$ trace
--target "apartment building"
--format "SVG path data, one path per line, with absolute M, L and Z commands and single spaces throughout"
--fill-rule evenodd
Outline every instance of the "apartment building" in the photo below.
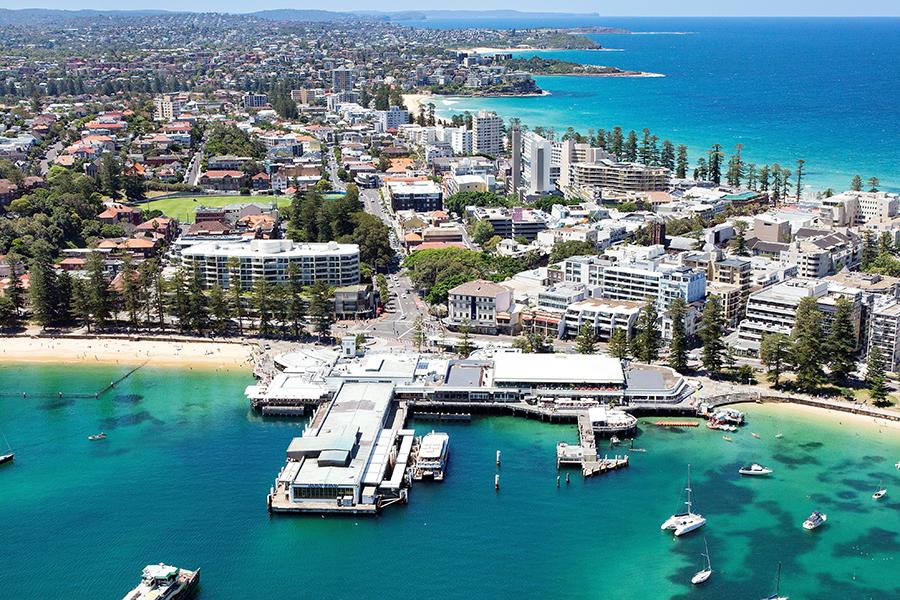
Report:
M 409 115 L 408 111 L 397 106 L 390 106 L 388 110 L 384 111 L 376 111 L 380 127 L 383 132 L 399 129 L 403 125 L 409 123 Z
M 837 272 L 844 268 L 854 268 L 861 262 L 862 244 L 859 236 L 849 231 L 845 233 L 826 230 L 817 230 L 802 228 L 795 234 L 795 239 L 781 255 L 782 262 L 797 265 L 799 277 L 820 278 Z
M 874 346 L 881 350 L 887 370 L 897 373 L 900 366 L 900 302 L 895 298 L 885 298 L 883 301 L 876 303 L 871 312 L 869 323 L 866 353 L 870 352 Z
M 399 210 L 413 210 L 417 212 L 428 212 L 442 209 L 442 197 L 443 193 L 441 187 L 433 181 L 426 180 L 424 181 L 402 182 L 389 182 L 386 187 L 392 208 L 395 212 Z
M 189 270 L 197 270 L 201 284 L 205 289 L 217 284 L 228 289 L 233 283 L 236 274 L 243 289 L 251 289 L 257 280 L 263 279 L 272 284 L 282 284 L 288 281 L 288 264 L 298 265 L 301 284 L 309 285 L 321 280 L 335 287 L 355 285 L 360 282 L 359 248 L 356 244 L 320 243 L 296 243 L 289 240 L 252 240 L 206 241 L 181 249 L 182 264 Z M 233 273 L 229 262 L 238 261 L 237 273 Z
M 513 305 L 513 297 L 512 290 L 505 286 L 485 280 L 474 280 L 452 288 L 448 293 L 448 311 L 447 324 L 453 329 L 464 327 L 475 333 L 495 334 L 500 331 L 503 323 L 509 321 L 509 313 Z
M 522 136 L 523 144 L 521 159 L 522 179 L 526 196 L 535 196 L 544 195 L 556 189 L 551 180 L 551 158 L 553 147 L 550 141 L 529 130 Z
M 503 119 L 492 112 L 482 110 L 472 117 L 473 150 L 475 154 L 485 154 L 491 156 L 496 156 L 500 154 L 503 148 Z
M 855 334 L 854 344 L 858 344 L 861 324 L 861 290 L 825 280 L 793 278 L 753 293 L 749 297 L 744 318 L 740 323 L 737 330 L 727 338 L 728 342 L 738 353 L 750 356 L 758 356 L 760 343 L 763 336 L 772 333 L 791 334 L 795 323 L 796 312 L 801 300 L 805 297 L 814 297 L 823 314 L 826 327 L 829 320 L 836 310 L 837 300 L 843 296 L 853 303 L 852 318 Z
M 353 90 L 354 84 L 354 77 L 352 69 L 343 67 L 332 69 L 332 91 L 336 93 L 349 92 Z
M 847 191 L 840 194 L 822 199 L 820 210 L 821 217 L 823 222 L 833 227 L 844 227 L 870 223 L 887 222 L 898 215 L 898 194 L 878 191 L 878 192 Z
M 249 109 L 262 108 L 268 106 L 268 99 L 267 94 L 257 93 L 246 93 L 243 97 L 242 101 L 245 109 Z
M 578 335 L 580 329 L 585 323 L 590 324 L 596 337 L 601 341 L 608 341 L 615 330 L 620 329 L 624 331 L 630 340 L 633 336 L 644 304 L 643 302 L 589 298 L 570 305 L 565 312 L 564 319 L 564 337 L 571 339 Z
M 475 207 L 469 210 L 469 215 L 479 221 L 487 221 L 493 226 L 495 234 L 505 239 L 512 239 L 523 238 L 528 242 L 534 241 L 540 232 L 547 229 L 547 215 L 543 211 L 518 207 L 511 208 L 499 207 Z
M 581 197 L 587 200 L 602 198 L 602 190 L 609 190 L 617 192 L 664 191 L 669 187 L 670 174 L 667 169 L 660 167 L 650 167 L 636 163 L 625 163 L 617 162 L 611 159 L 603 159 L 596 162 L 578 162 L 571 165 L 569 172 L 569 182 L 575 196 Z

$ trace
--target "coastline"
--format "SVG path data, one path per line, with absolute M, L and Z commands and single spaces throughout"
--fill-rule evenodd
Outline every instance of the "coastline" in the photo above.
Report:
M 414 115 L 418 114 L 421 106 L 426 106 L 430 99 L 447 98 L 460 98 L 464 99 L 475 98 L 514 98 L 541 97 L 551 95 L 549 91 L 543 90 L 539 93 L 515 94 L 475 94 L 462 96 L 454 94 L 437 94 L 427 93 L 405 94 L 402 95 L 403 102 L 409 112 Z
M 794 419 L 801 421 L 807 419 L 815 421 L 841 425 L 848 424 L 868 430 L 868 433 L 879 433 L 885 429 L 900 431 L 900 421 L 893 421 L 860 414 L 847 412 L 819 406 L 814 406 L 789 402 L 764 402 L 760 404 L 747 402 L 733 405 L 740 410 L 745 406 L 758 410 L 762 409 L 770 412 L 774 415 L 783 415 L 787 418 Z
M 593 72 L 565 73 L 554 73 L 550 74 L 532 73 L 536 77 L 596 77 L 635 78 L 662 78 L 667 76 L 661 73 L 637 71 L 620 71 L 618 72 Z
M 102 337 L 95 338 L 39 337 L 10 336 L 1 338 L 0 347 L 0 364 L 33 363 L 72 365 L 112 364 L 137 366 L 145 362 L 150 366 L 179 367 L 234 370 L 241 369 L 252 369 L 251 345 L 243 343 L 234 343 L 211 341 L 139 340 L 124 338 Z

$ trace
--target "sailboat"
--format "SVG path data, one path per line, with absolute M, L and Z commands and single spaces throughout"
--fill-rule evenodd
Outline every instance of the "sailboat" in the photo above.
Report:
M 882 487 L 881 481 L 876 490 L 873 494 L 872 497 L 873 499 L 877 500 L 881 498 L 885 495 L 887 491 L 886 488 Z
M 687 499 L 685 503 L 687 508 L 687 512 L 674 514 L 661 525 L 661 530 L 674 530 L 675 537 L 688 533 L 705 525 L 706 519 L 701 515 L 692 512 L 692 491 L 690 479 L 690 465 L 688 465 L 688 475 L 686 491 L 687 493 Z
M 780 587 L 781 563 L 779 561 L 776 579 L 776 585 L 774 593 L 762 599 L 763 600 L 789 600 L 789 596 L 781 596 L 779 591 Z
M 7 447 L 8 452 L 0 455 L 0 465 L 8 463 L 13 461 L 15 455 L 4 434 L 3 439 Z
M 696 573 L 691 580 L 692 584 L 698 584 L 703 583 L 709 579 L 712 573 L 710 558 L 706 538 L 704 538 L 704 544 L 706 552 L 702 556 L 706 556 L 707 564 L 706 568 Z

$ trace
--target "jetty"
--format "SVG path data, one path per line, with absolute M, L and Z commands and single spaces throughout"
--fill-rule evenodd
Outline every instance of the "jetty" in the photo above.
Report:
M 584 411 L 577 414 L 577 422 L 579 438 L 579 445 L 572 445 L 561 442 L 557 445 L 557 468 L 573 465 L 581 467 L 583 477 L 589 477 L 621 468 L 627 467 L 629 463 L 628 455 L 610 457 L 606 454 L 602 458 L 598 455 L 596 437 L 588 412 Z

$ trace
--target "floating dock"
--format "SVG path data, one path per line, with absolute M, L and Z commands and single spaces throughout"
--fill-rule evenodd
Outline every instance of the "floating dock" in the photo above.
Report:
M 661 427 L 675 427 L 679 428 L 684 427 L 698 427 L 700 422 L 694 421 L 670 421 L 660 420 L 655 423 L 656 426 Z
M 628 455 L 610 457 L 606 455 L 600 458 L 597 451 L 596 437 L 591 420 L 587 412 L 578 412 L 578 430 L 580 443 L 576 445 L 561 443 L 557 444 L 557 467 L 572 465 L 580 466 L 584 477 L 589 477 L 628 466 L 629 462 Z

